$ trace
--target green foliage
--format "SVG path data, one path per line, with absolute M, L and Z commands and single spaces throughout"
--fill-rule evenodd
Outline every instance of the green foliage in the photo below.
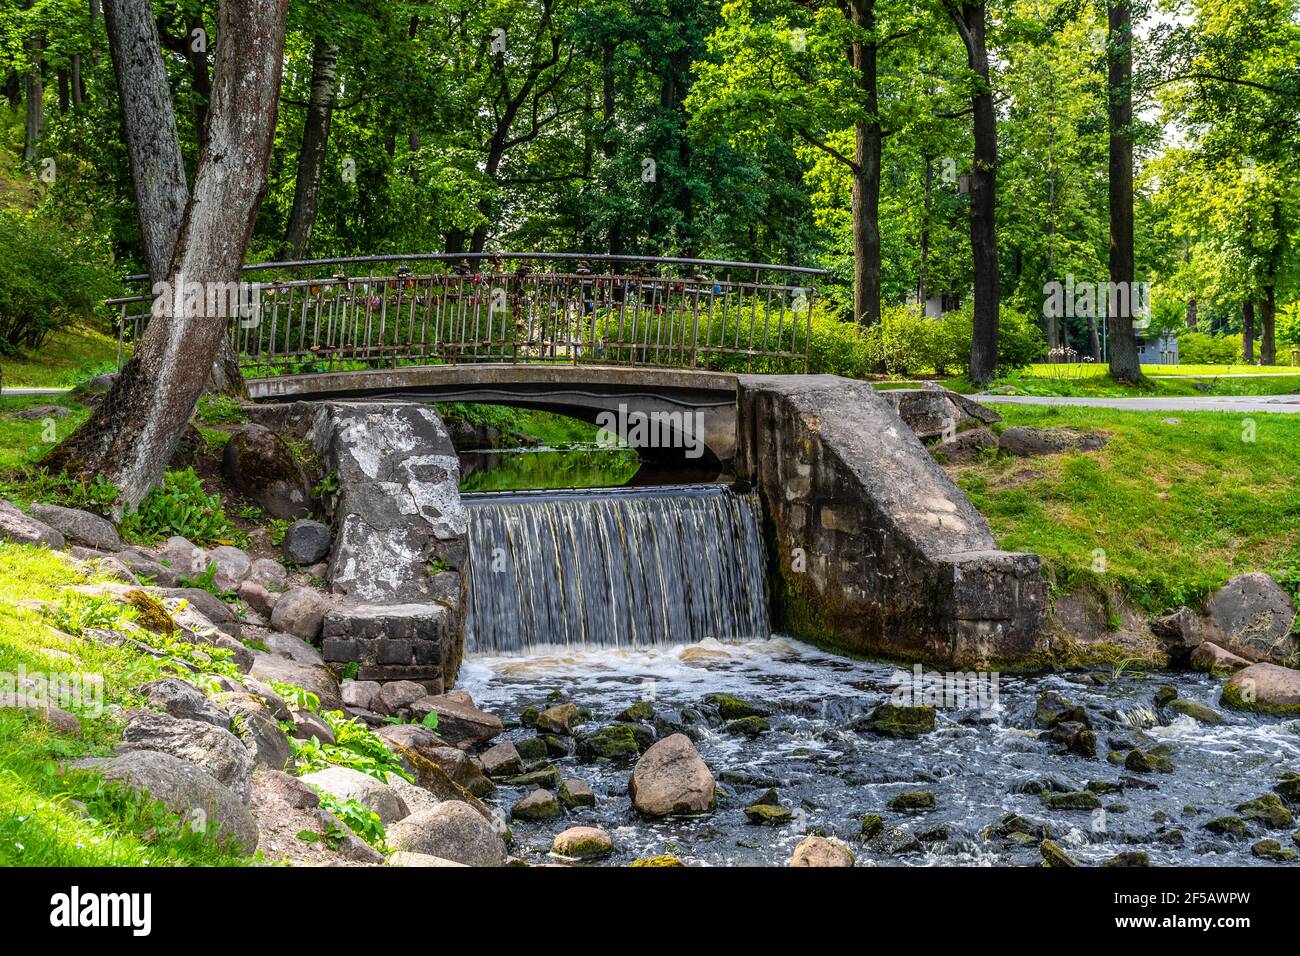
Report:
M 52 474 L 38 467 L 27 465 L 0 473 L 0 497 L 25 506 L 35 502 L 50 503 L 105 514 L 118 496 L 118 488 L 100 474 L 88 482 L 61 473 Z
M 199 420 L 210 425 L 227 425 L 242 424 L 248 421 L 247 415 L 240 402 L 234 398 L 224 395 L 208 393 L 200 398 L 197 408 L 197 416 Z
M 203 590 L 223 600 L 233 600 L 235 596 L 232 592 L 224 591 L 217 586 L 216 582 L 217 566 L 216 562 L 210 562 L 204 570 L 193 576 L 179 576 L 179 583 L 181 587 L 198 589 Z
M 320 714 L 335 735 L 335 744 L 322 744 L 318 740 L 302 741 L 290 737 L 295 773 L 301 775 L 333 765 L 349 767 L 386 782 L 388 774 L 394 773 L 410 781 L 411 777 L 398 756 L 372 731 L 358 720 L 346 717 L 341 711 L 325 711 Z
M 1200 364 L 1231 364 L 1241 362 L 1243 352 L 1242 335 L 1211 335 L 1194 331 L 1186 331 L 1179 336 L 1179 357 L 1180 363 L 1191 365 Z
M 148 542 L 175 535 L 184 536 L 198 546 L 230 540 L 233 531 L 225 515 L 219 495 L 206 493 L 198 476 L 191 467 L 180 471 L 166 472 L 161 485 L 155 488 L 141 503 L 137 510 L 128 514 L 122 524 L 123 535 L 132 540 Z
M 968 371 L 973 330 L 972 310 L 969 305 L 963 309 L 948 312 L 937 318 L 925 318 L 913 307 L 897 307 L 884 310 L 881 324 L 868 330 L 866 336 L 868 352 L 882 363 L 886 371 L 894 375 L 947 374 Z M 1028 365 L 1042 354 L 1042 336 L 1034 324 L 1021 314 L 1008 308 L 1002 308 L 999 320 L 999 372 L 1003 374 Z
M 4 249 L 4 268 L 0 270 L 0 353 L 13 354 L 19 350 L 40 348 L 52 331 L 78 320 L 90 317 L 99 302 L 118 288 L 110 273 L 102 266 L 85 260 L 84 251 L 76 249 L 76 242 L 56 227 L 29 216 L 0 212 L 0 249 Z
M 42 613 L 56 629 L 74 636 L 82 636 L 86 630 L 95 628 L 116 629 L 126 622 L 134 620 L 137 616 L 136 608 L 118 603 L 114 598 L 107 596 L 82 594 L 74 591 L 62 591 L 55 603 L 42 607 Z
M 344 800 L 316 787 L 320 800 L 320 808 L 335 816 L 354 833 L 370 845 L 381 851 L 385 851 L 386 831 L 379 815 L 359 801 L 351 799 Z

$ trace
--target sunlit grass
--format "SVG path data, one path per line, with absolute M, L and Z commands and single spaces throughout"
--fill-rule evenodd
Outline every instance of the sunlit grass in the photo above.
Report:
M 13 356 L 0 356 L 0 370 L 3 374 L 3 384 L 6 388 L 29 387 L 72 387 L 97 375 L 117 370 L 117 339 L 89 325 L 75 325 L 53 332 L 39 349 Z

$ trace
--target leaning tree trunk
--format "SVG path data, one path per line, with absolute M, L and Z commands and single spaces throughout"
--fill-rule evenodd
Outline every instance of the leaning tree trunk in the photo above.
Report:
M 218 17 L 220 38 L 208 122 L 208 143 L 197 167 L 193 193 L 187 206 L 166 281 L 170 294 L 161 295 L 136 351 L 93 416 L 49 456 L 47 464 L 87 479 L 101 475 L 118 486 L 117 509 L 136 506 L 163 473 L 203 391 L 226 331 L 229 301 L 211 302 L 207 290 L 227 288 L 238 280 L 264 188 L 277 115 L 287 0 L 222 0 Z M 205 302 L 195 308 L 186 296 L 203 289 Z
M 317 212 L 333 106 L 339 47 L 318 38 L 313 52 L 311 86 L 304 126 L 302 145 L 299 153 L 294 197 L 281 258 L 301 259 L 306 256 Z
M 974 143 L 973 165 L 970 177 L 970 228 L 974 278 L 974 315 L 970 370 L 970 382 L 981 387 L 991 383 L 996 373 L 1000 293 L 996 231 L 996 175 L 997 157 L 996 122 L 986 39 L 985 6 L 983 2 L 963 3 L 960 10 L 952 0 L 945 0 L 945 5 L 965 45 L 969 67 L 976 77 L 977 88 L 972 98 Z
M 1110 224 L 1109 267 L 1111 302 L 1107 311 L 1109 367 L 1112 377 L 1120 383 L 1137 384 L 1141 376 L 1133 319 L 1135 305 L 1132 108 L 1132 27 L 1129 0 L 1118 0 L 1108 8 L 1108 86 L 1109 164 L 1108 168 Z

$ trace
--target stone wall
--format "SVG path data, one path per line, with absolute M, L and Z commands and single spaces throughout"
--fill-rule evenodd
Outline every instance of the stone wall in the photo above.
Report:
M 327 476 L 334 534 L 328 573 L 331 588 L 342 600 L 324 616 L 322 652 L 326 662 L 338 666 L 358 662 L 358 680 L 414 680 L 436 694 L 453 685 L 461 657 L 466 603 L 464 575 L 466 518 L 459 494 L 459 462 L 443 423 L 433 407 L 408 403 L 333 402 L 317 406 L 309 435 Z
M 785 631 L 845 651 L 963 666 L 982 666 L 1019 661 L 1039 649 L 1048 594 L 1037 555 L 999 551 L 985 522 L 890 405 L 868 384 L 833 376 L 739 377 L 737 476 L 756 484 L 766 504 L 774 579 L 774 616 Z

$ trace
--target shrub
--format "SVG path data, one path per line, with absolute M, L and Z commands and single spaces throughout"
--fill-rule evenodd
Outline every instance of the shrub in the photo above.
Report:
M 886 371 L 894 375 L 946 374 L 968 372 L 973 334 L 973 305 L 967 304 L 963 309 L 948 312 L 937 318 L 925 318 L 915 306 L 900 306 L 883 309 L 881 324 L 866 333 L 872 353 L 883 361 Z M 1033 322 L 1021 313 L 1004 307 L 1000 313 L 998 343 L 998 372 L 1003 374 L 1024 368 L 1041 355 L 1044 347 L 1041 333 Z
M 151 541 L 175 535 L 183 536 L 198 545 L 229 539 L 233 531 L 225 515 L 219 495 L 206 495 L 199 477 L 191 467 L 181 471 L 166 472 L 161 485 L 155 488 L 141 503 L 137 510 L 127 515 L 121 527 L 130 540 Z
M 1241 362 L 1242 352 L 1242 335 L 1212 335 L 1194 331 L 1186 331 L 1179 336 L 1179 361 L 1183 364 L 1237 364 Z
M 4 268 L 0 270 L 0 353 L 12 354 L 22 349 L 37 349 L 52 331 L 78 318 L 91 316 L 100 301 L 112 295 L 118 286 L 108 269 L 85 259 L 85 253 L 61 231 L 33 217 L 14 213 L 0 213 L 0 249 L 4 249 Z

